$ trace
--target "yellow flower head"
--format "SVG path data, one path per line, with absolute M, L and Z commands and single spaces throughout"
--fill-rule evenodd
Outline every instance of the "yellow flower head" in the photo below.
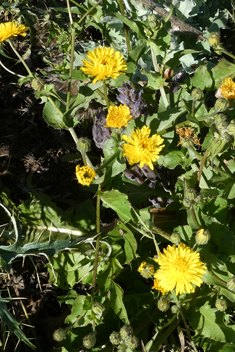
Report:
M 154 286 L 153 284 L 152 289 L 159 290 L 161 291 L 163 295 L 168 291 L 166 290 L 162 287 L 161 286 L 158 279 L 154 278 Z
M 154 277 L 157 281 L 158 285 L 162 288 L 160 291 L 171 292 L 176 288 L 176 295 L 186 293 L 194 292 L 193 284 L 199 287 L 203 283 L 202 278 L 206 268 L 200 260 L 199 253 L 195 252 L 189 247 L 182 243 L 180 243 L 178 247 L 174 246 L 168 245 L 167 249 L 164 249 L 164 254 L 160 253 L 158 257 L 155 261 L 159 264 L 160 268 L 155 272 Z
M 145 279 L 152 278 L 154 274 L 154 265 L 150 264 L 149 264 L 144 261 L 145 262 L 142 262 L 138 269 L 138 271 L 141 275 L 141 276 L 145 278 Z
M 133 132 L 131 137 L 124 135 L 121 137 L 130 144 L 124 144 L 123 147 L 124 157 L 127 157 L 130 165 L 137 163 L 140 163 L 140 168 L 144 167 L 144 164 L 149 166 L 153 170 L 153 166 L 152 162 L 154 162 L 159 158 L 159 154 L 165 145 L 160 145 L 165 141 L 159 135 L 155 134 L 151 137 L 149 137 L 151 130 L 149 126 L 144 126 L 140 129 L 138 128 Z
M 105 80 L 110 77 L 116 79 L 119 75 L 124 74 L 122 71 L 128 69 L 122 55 L 118 52 L 114 52 L 113 48 L 100 47 L 88 52 L 87 57 L 90 61 L 82 60 L 84 67 L 79 68 L 86 74 L 95 77 L 92 83 L 96 83 L 98 81 Z
M 5 40 L 14 36 L 16 36 L 20 35 L 24 37 L 26 36 L 26 33 L 25 33 L 29 28 L 30 27 L 26 27 L 22 24 L 18 25 L 17 22 L 6 22 L 0 24 L 0 42 L 2 42 Z
M 76 176 L 79 183 L 83 185 L 89 186 L 93 181 L 96 175 L 96 173 L 93 169 L 88 166 L 83 166 L 77 165 L 76 168 Z
M 235 99 L 235 82 L 230 78 L 232 77 L 229 77 L 225 79 L 219 89 L 223 97 L 230 100 L 231 99 Z
M 108 110 L 108 114 L 106 120 L 106 125 L 105 127 L 117 128 L 126 127 L 128 123 L 132 118 L 132 115 L 130 115 L 130 108 L 125 105 L 115 106 L 111 105 Z

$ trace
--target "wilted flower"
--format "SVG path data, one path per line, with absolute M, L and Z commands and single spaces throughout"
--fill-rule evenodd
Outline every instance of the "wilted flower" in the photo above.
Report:
M 202 278 L 206 268 L 200 260 L 199 253 L 195 252 L 189 247 L 182 243 L 180 243 L 178 247 L 168 245 L 167 249 L 164 249 L 164 253 L 159 253 L 158 258 L 154 260 L 159 264 L 160 268 L 156 272 L 153 277 L 158 280 L 157 282 L 159 287 L 161 287 L 161 291 L 171 292 L 176 288 L 176 295 L 186 293 L 194 292 L 193 284 L 199 287 L 203 283 Z
M 235 82 L 230 78 L 232 77 L 229 77 L 225 79 L 219 89 L 220 89 L 221 93 L 223 97 L 230 100 L 231 99 L 235 99 Z
M 97 111 L 95 122 L 92 128 L 92 134 L 94 142 L 97 148 L 102 148 L 105 141 L 110 138 L 111 134 L 111 132 L 110 128 L 104 127 L 104 126 L 106 122 L 106 116 L 101 108 L 100 107 Z
M 76 167 L 76 176 L 79 183 L 83 185 L 89 186 L 93 181 L 96 175 L 95 169 L 94 171 L 91 167 L 87 166 L 82 166 L 78 165 Z
M 6 22 L 0 24 L 0 42 L 2 42 L 12 37 L 16 37 L 16 36 L 20 35 L 24 37 L 26 36 L 26 34 L 25 32 L 30 28 L 28 27 L 27 27 L 22 24 L 18 25 L 17 22 Z
M 154 267 L 153 265 L 148 263 L 144 261 L 145 262 L 142 262 L 138 269 L 138 271 L 141 275 L 143 277 L 146 279 L 151 278 L 154 274 Z
M 105 127 L 117 128 L 126 127 L 128 123 L 132 118 L 132 115 L 130 115 L 130 108 L 125 105 L 116 106 L 110 105 L 108 110 L 108 114 L 106 120 L 106 125 Z
M 140 163 L 141 169 L 144 165 L 144 164 L 149 166 L 153 170 L 153 166 L 152 162 L 154 162 L 159 158 L 159 154 L 165 145 L 160 145 L 165 141 L 159 135 L 155 134 L 153 136 L 149 137 L 151 130 L 149 126 L 143 126 L 142 129 L 137 128 L 133 133 L 131 137 L 124 135 L 121 137 L 130 144 L 123 144 L 123 156 L 128 158 L 129 164 L 131 165 L 136 163 Z
M 137 89 L 139 90 L 134 89 L 131 82 L 127 82 L 122 84 L 122 86 L 117 89 L 119 93 L 117 97 L 117 99 L 120 103 L 125 105 L 129 107 L 131 115 L 132 115 L 134 119 L 146 113 L 147 109 L 147 106 L 142 97 L 143 90 Z
M 119 52 L 115 52 L 113 48 L 100 47 L 88 52 L 87 57 L 90 61 L 86 60 L 82 60 L 84 67 L 79 68 L 86 74 L 95 77 L 92 83 L 96 83 L 98 81 L 105 80 L 110 77 L 116 79 L 120 75 L 125 73 L 120 71 L 123 71 L 127 69 L 126 63 L 123 59 L 123 54 L 122 56 Z

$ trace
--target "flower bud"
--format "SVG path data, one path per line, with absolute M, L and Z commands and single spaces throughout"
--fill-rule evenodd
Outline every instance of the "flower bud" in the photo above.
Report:
M 127 347 L 131 349 L 132 351 L 136 349 L 138 347 L 139 343 L 139 339 L 136 336 L 132 336 L 130 337 L 127 339 L 126 339 L 125 343 Z
M 225 111 L 229 108 L 229 104 L 230 105 L 228 100 L 224 98 L 220 98 L 218 99 L 217 99 L 214 106 L 215 112 L 223 112 Z
M 80 137 L 82 138 L 79 138 L 77 145 L 77 149 L 82 153 L 87 152 L 89 151 L 91 146 L 91 142 L 90 139 L 89 139 L 85 137 Z
M 122 340 L 127 341 L 125 340 L 132 336 L 133 332 L 133 328 L 129 325 L 124 325 L 120 330 L 120 335 L 122 339 Z
M 53 335 L 53 339 L 58 342 L 60 342 L 64 339 L 66 338 L 67 333 L 66 329 L 60 328 L 58 328 L 58 329 L 54 331 Z
M 170 306 L 168 299 L 166 297 L 162 296 L 158 301 L 157 305 L 159 310 L 163 312 L 168 310 Z
M 231 291 L 235 293 L 235 276 L 231 277 L 227 282 L 227 288 Z
M 152 278 L 154 274 L 155 270 L 154 271 L 154 266 L 152 264 L 146 263 L 145 261 L 143 262 L 142 262 L 138 269 L 138 271 L 141 275 L 143 277 L 146 279 Z
M 119 345 L 121 342 L 121 337 L 119 332 L 114 331 L 109 335 L 109 339 L 112 345 Z
M 231 142 L 231 138 L 232 138 L 230 134 L 229 135 L 226 131 L 222 131 L 221 134 L 221 141 L 225 143 L 227 143 Z
M 233 137 L 235 137 L 235 122 L 233 119 L 229 125 L 228 125 L 227 129 L 227 133 Z
M 191 201 L 195 199 L 197 193 L 195 189 L 194 188 L 190 188 L 186 190 L 185 193 L 185 198 Z
M 218 114 L 216 118 L 215 119 L 215 125 L 219 132 L 223 131 L 224 130 L 228 127 L 229 124 L 227 120 L 227 116 L 223 114 Z
M 194 201 L 195 203 L 199 203 L 202 202 L 203 198 L 202 195 L 198 194 L 195 198 Z
M 45 83 L 44 82 L 41 78 L 34 78 L 33 80 L 32 78 L 31 87 L 36 91 L 41 91 L 43 88 Z
M 198 230 L 195 237 L 196 241 L 197 244 L 199 245 L 203 245 L 207 244 L 211 236 L 209 230 L 199 229 L 201 230 Z
M 190 208 L 192 205 L 192 201 L 188 199 L 184 198 L 183 200 L 183 204 L 186 208 Z
M 221 298 L 220 298 L 216 300 L 215 305 L 216 309 L 222 312 L 226 310 L 227 308 L 227 303 L 225 299 Z
M 181 240 L 181 237 L 179 233 L 175 232 L 174 231 L 171 235 L 171 242 L 176 245 L 180 245 L 179 244 Z
M 191 93 L 191 95 L 194 101 L 200 101 L 202 99 L 203 95 L 203 91 L 199 88 L 194 88 Z
M 100 318 L 101 318 L 102 314 L 103 314 L 104 308 L 102 304 L 100 302 L 94 301 L 92 305 L 92 310 L 97 317 Z
M 172 314 L 177 314 L 179 310 L 178 306 L 177 305 L 173 305 L 172 307 L 171 305 L 171 310 Z
M 90 349 L 95 345 L 96 341 L 96 333 L 94 332 L 89 333 L 91 334 L 86 335 L 83 339 L 83 344 L 84 348 L 89 349 Z
M 220 43 L 220 36 L 218 32 L 212 32 L 209 37 L 208 39 L 209 45 L 213 47 L 214 48 L 216 48 Z

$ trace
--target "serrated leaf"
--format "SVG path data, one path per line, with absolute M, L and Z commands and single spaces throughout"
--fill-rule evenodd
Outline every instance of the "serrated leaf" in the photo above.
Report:
M 19 326 L 21 324 L 17 321 L 16 321 L 12 314 L 11 314 L 7 308 L 7 306 L 0 296 L 0 314 L 1 322 L 7 326 L 9 330 L 15 334 L 19 340 L 24 342 L 26 344 L 33 349 L 37 349 L 36 348 L 29 340 L 22 331 Z
M 117 190 L 111 190 L 113 191 L 109 191 L 101 193 L 101 198 L 104 203 L 109 207 L 115 211 L 123 222 L 127 222 L 131 220 L 132 219 L 131 212 L 131 206 L 126 195 L 122 193 Z
M 202 65 L 204 66 L 199 66 L 195 72 L 193 78 L 192 76 L 191 80 L 193 87 L 198 88 L 202 89 L 200 90 L 204 90 L 210 88 L 212 88 L 211 87 L 213 83 L 210 72 L 208 70 L 206 65 Z
M 235 325 L 230 326 L 226 326 L 224 322 L 224 316 L 222 312 L 218 312 L 216 308 L 211 308 L 208 302 L 206 302 L 204 306 L 203 306 L 199 309 L 202 316 L 201 317 L 197 328 L 202 336 L 207 337 L 213 340 L 217 341 L 226 342 L 226 343 L 231 342 L 235 343 Z

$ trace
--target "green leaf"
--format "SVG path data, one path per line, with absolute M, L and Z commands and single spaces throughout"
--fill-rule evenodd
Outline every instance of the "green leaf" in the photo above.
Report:
M 163 166 L 169 168 L 169 169 L 173 169 L 177 166 L 180 165 L 184 168 L 189 165 L 191 164 L 192 160 L 191 158 L 184 154 L 182 150 L 175 150 L 173 151 L 168 151 L 165 156 L 164 154 L 163 161 Z
M 110 305 L 111 307 L 118 316 L 124 323 L 129 325 L 130 324 L 125 306 L 123 302 L 123 291 L 121 287 L 116 283 L 113 280 L 110 289 Z
M 68 315 L 65 320 L 65 323 L 70 324 L 74 324 L 73 327 L 83 326 L 82 325 L 84 321 L 84 319 L 82 319 L 85 312 L 84 309 L 84 305 L 87 298 L 86 296 L 82 295 L 78 295 L 74 301 L 72 307 L 71 312 L 72 313 Z
M 64 108 L 61 103 L 57 100 L 55 100 L 53 105 L 49 100 L 45 105 L 43 111 L 43 117 L 49 126 L 50 126 L 56 129 L 67 129 L 70 127 L 64 120 L 64 115 L 62 111 L 62 108 L 64 111 Z
M 200 88 L 201 90 L 210 89 L 213 83 L 210 72 L 208 70 L 206 65 L 202 65 L 204 66 L 199 66 L 195 72 L 193 77 L 191 78 L 191 82 L 194 88 Z
M 219 88 L 225 78 L 229 77 L 234 78 L 235 76 L 235 64 L 232 63 L 223 58 L 219 62 L 211 71 L 212 75 L 212 77 L 214 80 L 214 84 L 213 89 Z
M 224 320 L 224 314 L 218 311 L 214 308 L 211 308 L 207 301 L 199 310 L 201 314 L 201 317 L 198 324 L 197 328 L 202 336 L 207 337 L 213 340 L 227 343 L 230 342 L 235 343 L 235 325 L 229 326 L 225 325 Z
M 104 202 L 106 206 L 112 209 L 117 213 L 121 220 L 121 221 L 126 222 L 130 221 L 132 219 L 131 212 L 131 206 L 126 195 L 122 193 L 117 190 L 111 190 L 113 191 L 102 192 L 101 194 L 101 198 L 103 202 Z
M 131 29 L 135 32 L 136 32 L 139 38 L 141 39 L 145 39 L 144 27 L 142 23 L 139 21 L 135 21 L 137 22 L 128 19 L 127 17 L 123 16 L 122 15 L 118 13 L 114 13 L 113 15 L 115 16 L 128 26 Z

